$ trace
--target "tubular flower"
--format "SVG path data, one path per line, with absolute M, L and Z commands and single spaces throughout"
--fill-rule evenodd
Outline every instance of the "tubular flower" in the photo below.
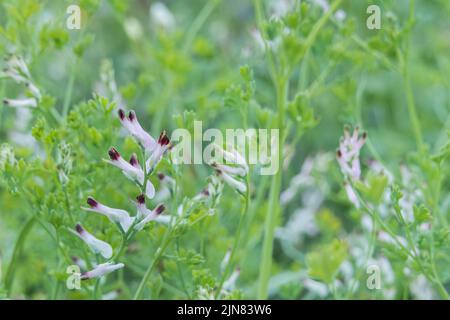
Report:
M 166 131 L 162 131 L 158 139 L 157 144 L 150 157 L 147 161 L 146 163 L 147 169 L 148 167 L 151 171 L 158 164 L 162 157 L 169 148 L 170 146 L 170 140 L 166 133 Z
M 41 98 L 41 93 L 37 86 L 33 83 L 31 79 L 31 75 L 26 64 L 23 59 L 19 56 L 12 54 L 5 58 L 6 66 L 3 70 L 2 75 L 13 80 L 14 81 L 19 84 L 25 84 L 28 90 L 31 95 L 31 97 L 22 98 L 18 99 L 3 99 L 3 104 L 13 107 L 36 107 Z
M 139 163 L 135 154 L 132 155 L 129 162 L 123 159 L 120 154 L 116 149 L 112 147 L 108 152 L 110 160 L 105 160 L 109 163 L 117 167 L 122 170 L 122 171 L 129 179 L 137 181 L 139 184 L 143 185 L 145 181 L 145 174 Z M 146 194 L 148 198 L 153 198 L 155 194 L 155 189 L 152 183 L 147 179 L 146 188 Z
M 353 180 L 360 180 L 361 170 L 359 156 L 360 151 L 364 144 L 367 138 L 367 134 L 365 131 L 359 138 L 359 129 L 357 126 L 354 130 L 351 136 L 348 127 L 345 127 L 344 132 L 344 137 L 341 138 L 339 148 L 337 151 L 337 159 L 340 166 L 341 170 L 344 175 L 349 177 Z
M 124 263 L 113 264 L 112 262 L 108 262 L 106 263 L 100 264 L 96 266 L 93 270 L 87 272 L 83 272 L 81 275 L 81 280 L 86 280 L 101 277 L 114 271 L 120 269 L 124 267 Z
M 217 171 L 217 175 L 222 178 L 222 180 L 226 183 L 232 188 L 236 190 L 241 193 L 245 193 L 247 190 L 246 184 L 243 182 L 238 180 L 232 176 L 222 171 L 218 170 Z
M 226 183 L 231 187 L 236 190 L 240 193 L 244 193 L 247 191 L 247 187 L 243 179 L 247 174 L 249 170 L 249 168 L 246 161 L 244 157 L 235 150 L 233 149 L 229 150 L 225 150 L 215 143 L 216 158 L 209 163 L 216 171 L 218 177 Z M 223 159 L 226 164 L 223 164 Z
M 119 109 L 118 114 L 123 127 L 127 129 L 131 135 L 135 137 L 148 153 L 151 153 L 156 147 L 156 142 L 154 138 L 144 130 L 138 121 L 136 114 L 132 109 L 129 113 L 127 117 L 123 109 Z
M 236 284 L 236 282 L 240 274 L 240 268 L 237 268 L 231 275 L 224 283 L 223 286 L 223 290 L 227 291 L 231 291 L 235 288 Z
M 344 182 L 344 187 L 347 194 L 347 196 L 350 202 L 358 209 L 360 208 L 360 203 L 358 198 L 353 188 L 348 182 Z
M 90 247 L 92 251 L 96 253 L 100 253 L 103 257 L 107 259 L 111 258 L 113 251 L 111 246 L 107 243 L 103 241 L 98 239 L 91 234 L 87 231 L 79 224 L 77 224 L 75 228 L 75 232 L 71 231 L 78 236 L 81 239 Z
M 129 216 L 129 214 L 126 210 L 111 208 L 100 203 L 93 198 L 88 196 L 87 200 L 87 204 L 91 207 L 89 208 L 82 208 L 85 210 L 95 212 L 103 215 L 109 218 L 110 221 L 114 223 L 119 223 L 124 232 L 127 232 L 134 221 L 134 218 Z
M 32 98 L 25 98 L 21 99 L 3 99 L 3 103 L 8 106 L 13 107 L 18 107 L 16 108 L 25 107 L 30 107 L 34 108 L 37 107 L 37 103 L 36 99 Z
M 165 211 L 165 206 L 162 204 L 159 205 L 153 210 L 148 209 L 145 204 L 145 199 L 144 195 L 140 195 L 136 198 L 137 200 L 136 204 L 137 208 L 137 216 L 140 222 L 135 225 L 135 229 L 139 231 L 143 229 L 146 224 L 151 221 L 154 221 L 166 223 L 170 217 L 164 217 L 160 215 Z
M 162 173 L 158 173 L 157 175 L 160 182 L 159 186 L 159 190 L 156 193 L 154 199 L 155 202 L 161 202 L 166 200 L 171 197 L 172 193 L 175 189 L 176 187 L 176 183 L 174 179 Z

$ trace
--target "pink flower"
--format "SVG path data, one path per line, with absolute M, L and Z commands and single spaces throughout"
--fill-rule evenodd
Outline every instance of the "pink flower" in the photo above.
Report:
M 344 137 L 341 138 L 339 148 L 337 151 L 337 159 L 340 166 L 342 172 L 345 176 L 349 176 L 353 180 L 360 180 L 361 170 L 359 156 L 360 151 L 366 141 L 367 137 L 367 133 L 365 131 L 359 138 L 359 129 L 357 126 L 354 130 L 351 136 L 349 130 L 346 126 L 344 132 Z

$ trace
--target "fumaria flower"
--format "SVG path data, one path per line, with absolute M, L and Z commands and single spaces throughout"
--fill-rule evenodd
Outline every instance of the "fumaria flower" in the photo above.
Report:
M 161 214 L 165 211 L 165 206 L 162 204 L 159 205 L 153 210 L 148 209 L 145 204 L 145 196 L 141 194 L 136 198 L 137 202 L 136 201 L 137 213 L 137 217 L 141 221 L 135 225 L 135 229 L 139 231 L 144 228 L 144 227 L 148 222 L 153 221 L 163 222 L 168 222 L 167 218 L 171 217 L 166 217 L 162 218 Z
M 107 262 L 107 263 L 100 264 L 96 266 L 93 270 L 87 272 L 83 272 L 81 275 L 81 280 L 86 280 L 100 277 L 119 269 L 123 268 L 124 264 L 123 263 L 119 263 L 115 264 L 111 262 Z
M 116 149 L 112 147 L 108 152 L 110 160 L 105 160 L 109 163 L 117 167 L 122 170 L 122 171 L 129 179 L 137 181 L 139 184 L 143 185 L 145 180 L 145 174 L 139 163 L 135 154 L 132 155 L 129 162 L 123 159 L 120 154 Z M 146 186 L 146 194 L 148 198 L 153 198 L 155 194 L 155 189 L 152 183 L 147 179 Z
M 162 131 L 160 135 L 157 142 L 156 146 L 147 162 L 146 163 L 147 169 L 148 167 L 151 171 L 158 164 L 162 157 L 169 148 L 170 146 L 170 140 L 166 133 L 166 131 Z
M 128 130 L 130 134 L 134 136 L 138 141 L 145 149 L 149 153 L 153 152 L 156 146 L 156 142 L 154 138 L 149 135 L 142 127 L 138 121 L 136 114 L 132 109 L 129 113 L 127 117 L 123 109 L 119 109 L 118 114 L 121 122 L 124 128 Z
M 131 225 L 133 224 L 134 218 L 130 216 L 128 212 L 124 210 L 120 209 L 111 208 L 107 206 L 100 203 L 93 198 L 88 196 L 87 200 L 87 204 L 91 207 L 89 208 L 82 208 L 85 210 L 95 212 L 103 215 L 109 218 L 110 221 L 114 223 L 119 223 L 124 232 L 127 232 Z
M 22 107 L 37 107 L 37 103 L 36 99 L 32 98 L 23 98 L 21 99 L 3 99 L 3 103 L 8 106 L 13 107 L 21 108 Z
M 31 95 L 31 97 L 28 97 L 16 99 L 3 99 L 3 103 L 8 106 L 21 108 L 22 107 L 36 107 L 41 98 L 41 94 L 39 89 L 33 82 L 28 68 L 25 62 L 21 57 L 17 55 L 11 54 L 5 58 L 6 65 L 2 73 L 3 77 L 9 78 L 19 84 L 25 84 L 26 87 Z
M 247 189 L 246 183 L 242 179 L 248 174 L 249 168 L 246 161 L 244 157 L 235 150 L 233 149 L 229 150 L 225 150 L 221 147 L 216 144 L 214 145 L 216 154 L 215 157 L 209 164 L 216 170 L 217 176 L 231 187 L 241 193 L 245 193 Z
M 111 258 L 113 251 L 111 246 L 107 243 L 103 241 L 98 239 L 87 231 L 80 225 L 82 224 L 77 224 L 75 228 L 75 232 L 71 231 L 75 234 L 87 244 L 91 249 L 94 253 L 98 253 L 102 255 L 103 257 L 107 259 Z
M 365 143 L 367 138 L 367 134 L 365 131 L 360 138 L 359 133 L 359 129 L 357 126 L 354 130 L 351 136 L 348 127 L 344 127 L 344 137 L 341 137 L 340 142 L 339 148 L 337 151 L 337 159 L 341 169 L 342 173 L 353 180 L 360 180 L 361 171 L 359 155 L 361 149 Z

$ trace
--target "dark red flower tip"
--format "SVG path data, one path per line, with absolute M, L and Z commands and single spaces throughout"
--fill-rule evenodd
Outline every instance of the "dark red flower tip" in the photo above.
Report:
M 123 109 L 119 109 L 118 112 L 119 118 L 122 120 L 124 120 L 125 116 L 125 113 Z
M 368 138 L 367 137 L 367 132 L 363 132 L 362 137 L 364 139 Z
M 111 147 L 108 152 L 109 155 L 112 161 L 117 160 L 120 158 L 120 155 L 118 151 L 113 147 Z
M 139 164 L 136 154 L 132 154 L 131 159 L 130 157 L 129 163 L 133 166 L 138 166 Z
M 131 121 L 134 121 L 136 119 L 136 115 L 134 111 L 130 111 L 128 115 L 128 119 Z
M 141 194 L 137 196 L 136 199 L 137 200 L 139 204 L 145 204 L 145 198 L 144 194 Z
M 155 213 L 158 215 L 165 211 L 165 206 L 162 204 L 161 204 L 157 206 L 155 210 Z
M 87 200 L 87 204 L 92 207 L 96 207 L 98 204 L 98 202 L 92 197 L 88 197 Z
M 165 176 L 163 173 L 158 173 L 157 175 L 159 180 L 164 180 Z
M 158 144 L 162 146 L 168 145 L 170 142 L 170 140 L 166 133 L 166 131 L 162 131 L 160 135 L 158 140 Z
M 75 256 L 72 256 L 71 258 L 72 262 L 77 263 L 79 260 L 79 258 Z
M 341 150 L 338 149 L 336 153 L 338 158 L 341 158 L 342 157 L 342 153 Z
M 86 272 L 82 272 L 80 278 L 82 280 L 88 280 L 89 278 L 88 273 Z
M 76 224 L 76 228 L 75 226 L 76 231 L 78 234 L 82 234 L 84 231 L 83 227 L 79 224 Z
M 201 194 L 205 196 L 209 196 L 210 194 L 208 190 L 207 189 L 203 189 L 201 192 Z

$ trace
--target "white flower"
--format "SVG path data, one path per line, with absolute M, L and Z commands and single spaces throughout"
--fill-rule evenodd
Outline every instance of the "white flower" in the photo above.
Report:
M 115 223 L 119 223 L 124 232 L 127 232 L 131 225 L 133 224 L 134 218 L 129 216 L 129 214 L 126 210 L 111 208 L 100 203 L 93 198 L 88 196 L 87 202 L 90 208 L 82 208 L 85 210 L 98 213 L 108 217 L 111 222 Z
M 17 108 L 24 107 L 33 107 L 33 108 L 37 107 L 37 102 L 35 98 L 24 98 L 22 99 L 3 99 L 3 103 L 8 106 L 13 107 L 19 107 Z
M 102 297 L 102 300 L 114 300 L 118 298 L 121 293 L 121 288 L 114 290 L 104 294 Z
M 347 196 L 350 202 L 358 209 L 360 208 L 360 203 L 358 198 L 353 188 L 348 182 L 344 182 L 344 187 L 347 194 Z
M 218 177 L 226 183 L 231 187 L 241 193 L 245 193 L 247 189 L 246 183 L 242 182 L 242 177 L 246 176 L 249 170 L 247 163 L 244 157 L 235 150 L 230 148 L 229 150 L 225 150 L 217 144 L 214 144 L 215 156 L 210 162 L 209 165 L 215 168 Z M 227 164 L 223 164 L 224 161 Z
M 113 264 L 112 262 L 108 262 L 106 263 L 100 264 L 90 271 L 82 273 L 81 276 L 81 280 L 85 280 L 90 279 L 101 277 L 118 269 L 120 269 L 124 267 L 124 263 Z
M 232 188 L 236 190 L 241 193 L 245 193 L 247 191 L 247 187 L 245 183 L 236 179 L 228 174 L 219 170 L 217 170 L 217 172 L 218 176 L 222 178 L 222 180 L 226 183 Z
M 132 180 L 136 180 L 139 184 L 143 185 L 145 181 L 145 174 L 138 161 L 136 155 L 132 155 L 129 162 L 125 161 L 121 156 L 119 152 L 115 148 L 111 148 L 108 152 L 109 156 L 111 160 L 105 160 L 109 163 L 117 167 L 122 170 L 122 171 L 128 178 Z M 152 183 L 147 179 L 146 190 L 146 194 L 148 198 L 153 198 L 155 194 L 155 189 Z
M 430 300 L 434 299 L 435 296 L 433 288 L 427 279 L 424 275 L 419 275 L 410 285 L 410 290 L 412 294 L 415 299 L 424 300 Z
M 22 57 L 19 56 L 14 54 L 11 54 L 10 56 L 6 58 L 7 68 L 7 69 L 23 75 L 28 78 L 32 77 L 31 76 L 27 66 L 25 62 Z
M 170 140 L 166 133 L 166 131 L 162 131 L 160 135 L 157 142 L 156 146 L 153 151 L 146 163 L 147 168 L 151 170 L 153 170 L 159 162 L 164 154 L 169 149 L 170 145 Z
M 231 254 L 231 249 L 228 249 L 221 263 L 220 268 L 221 272 L 223 273 L 225 271 L 228 264 L 230 260 Z
M 173 30 L 175 26 L 175 18 L 171 11 L 164 4 L 160 2 L 154 2 L 150 7 L 150 16 L 152 20 L 155 24 L 160 26 L 166 30 L 169 31 Z
M 235 288 L 236 284 L 236 282 L 240 274 L 240 268 L 237 268 L 231 275 L 224 283 L 223 285 L 223 289 L 226 291 L 231 291 Z
M 141 26 L 139 20 L 133 17 L 131 17 L 124 20 L 124 27 L 125 31 L 129 38 L 130 38 L 136 41 L 140 39 L 142 37 L 143 31 Z
M 153 152 L 157 145 L 155 139 L 143 129 L 139 122 L 135 113 L 132 109 L 129 113 L 127 117 L 123 109 L 119 109 L 118 113 L 120 121 L 124 127 L 128 130 L 130 134 L 134 136 L 138 141 L 145 149 L 149 153 Z
M 86 261 L 78 257 L 74 256 L 71 257 L 73 263 L 78 266 L 82 269 L 87 269 L 87 265 Z
M 218 163 L 222 164 L 223 163 L 241 168 L 246 173 L 244 174 L 239 174 L 243 176 L 248 173 L 249 169 L 248 165 L 244 157 L 236 150 L 231 148 L 231 146 L 228 150 L 224 150 L 223 148 L 216 144 L 214 144 L 214 149 L 216 152 L 216 157 L 220 161 L 212 161 L 212 163 Z M 225 159 L 225 162 L 221 161 Z
M 4 104 L 14 107 L 36 107 L 38 102 L 41 98 L 41 94 L 40 91 L 34 83 L 32 82 L 30 73 L 26 64 L 23 59 L 19 56 L 15 55 L 11 55 L 6 58 L 6 66 L 2 72 L 2 76 L 10 78 L 19 84 L 24 83 L 29 90 L 33 97 L 32 98 L 16 99 L 3 99 Z
M 303 281 L 303 286 L 309 291 L 315 294 L 320 298 L 322 298 L 326 297 L 328 293 L 328 289 L 326 284 L 313 280 L 308 278 Z
M 8 144 L 4 143 L 5 144 L 0 145 L 0 170 L 4 170 L 6 165 L 12 165 L 10 166 L 16 165 L 17 161 L 15 157 L 14 149 Z
M 137 200 L 136 204 L 137 208 L 137 219 L 140 219 L 140 222 L 136 224 L 134 228 L 139 231 L 143 229 L 146 224 L 151 221 L 156 221 L 166 223 L 164 222 L 168 222 L 166 218 L 160 220 L 161 216 L 165 209 L 165 206 L 162 204 L 159 205 L 153 210 L 148 209 L 145 204 L 145 196 L 142 194 L 136 198 Z M 170 221 L 170 217 L 168 217 Z
M 27 81 L 26 86 L 29 90 L 33 96 L 39 100 L 41 99 L 41 94 L 39 89 L 31 82 L 28 82 Z
M 224 172 L 231 175 L 244 176 L 248 173 L 247 172 L 244 168 L 240 167 L 234 167 L 223 164 L 221 164 L 213 162 L 211 165 L 213 167 L 222 172 Z
M 176 183 L 174 179 L 162 173 L 158 173 L 158 178 L 160 182 L 160 184 L 158 190 L 155 195 L 154 200 L 156 202 L 161 202 L 166 200 L 171 197 L 172 193 L 172 192 L 176 187 Z
M 103 257 L 107 259 L 111 258 L 113 251 L 111 246 L 107 243 L 103 241 L 98 239 L 91 234 L 87 231 L 79 224 L 77 224 L 75 228 L 76 232 L 70 230 L 75 234 L 87 244 L 91 249 L 94 253 L 100 253 Z
M 357 126 L 354 130 L 351 136 L 347 127 L 344 130 L 344 137 L 341 138 L 339 148 L 337 151 L 337 159 L 340 166 L 341 170 L 344 175 L 349 177 L 354 180 L 359 180 L 360 178 L 361 172 L 359 156 L 360 151 L 364 144 L 367 138 L 367 134 L 365 131 L 360 138 L 359 135 L 359 129 Z

